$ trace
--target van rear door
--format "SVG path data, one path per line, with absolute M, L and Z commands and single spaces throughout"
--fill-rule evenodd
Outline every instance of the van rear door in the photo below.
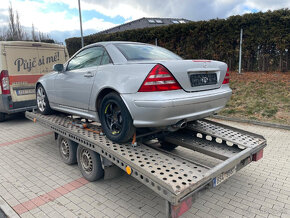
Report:
M 53 65 L 59 63 L 63 63 L 67 60 L 67 55 L 65 47 L 53 44 L 41 43 L 29 43 L 25 42 L 27 43 L 13 45 L 11 44 L 3 46 L 6 54 L 7 65 L 9 76 L 10 86 L 12 101 L 14 102 L 31 101 L 35 101 L 35 84 L 40 77 L 45 74 L 52 71 Z

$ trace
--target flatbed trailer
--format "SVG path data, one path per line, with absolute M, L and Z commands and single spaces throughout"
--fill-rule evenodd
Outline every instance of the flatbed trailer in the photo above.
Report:
M 167 217 L 178 217 L 188 210 L 201 190 L 217 186 L 238 171 L 253 161 L 257 161 L 263 157 L 263 149 L 266 145 L 266 141 L 262 136 L 205 119 L 196 121 L 189 123 L 187 127 L 178 131 L 165 135 L 162 140 L 168 143 L 177 145 L 182 148 L 171 151 L 167 151 L 160 148 L 160 143 L 156 140 L 141 140 L 134 143 L 117 144 L 107 139 L 105 135 L 99 134 L 102 130 L 100 125 L 90 125 L 89 128 L 82 128 L 73 117 L 61 115 L 42 115 L 35 112 L 26 112 L 26 117 L 35 122 L 52 130 L 57 137 L 61 136 L 99 154 L 102 160 L 102 167 L 117 166 L 142 183 L 159 195 L 166 201 L 165 212 Z

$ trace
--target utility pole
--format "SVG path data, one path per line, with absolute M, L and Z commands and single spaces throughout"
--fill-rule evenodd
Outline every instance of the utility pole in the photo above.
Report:
M 242 40 L 243 34 L 243 30 L 241 27 L 240 38 L 240 43 L 239 58 L 239 75 L 241 72 L 241 60 L 242 56 L 241 58 L 242 54 Z
M 79 12 L 80 24 L 81 38 L 81 46 L 84 47 L 83 31 L 82 26 L 82 20 L 81 11 L 80 0 L 78 0 Z

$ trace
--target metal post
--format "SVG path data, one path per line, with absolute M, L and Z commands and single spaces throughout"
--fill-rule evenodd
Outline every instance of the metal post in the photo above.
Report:
M 243 30 L 241 27 L 240 38 L 240 43 L 239 58 L 239 75 L 241 72 L 241 63 L 242 49 L 242 40 L 243 34 Z
M 157 38 L 155 38 L 155 46 L 158 46 Z
M 78 0 L 79 12 L 80 24 L 81 38 L 81 46 L 84 47 L 83 31 L 82 26 L 82 20 L 81 11 L 80 0 Z

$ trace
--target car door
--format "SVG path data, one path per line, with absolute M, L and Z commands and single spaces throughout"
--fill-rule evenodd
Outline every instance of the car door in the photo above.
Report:
M 94 78 L 98 68 L 102 60 L 102 58 L 104 51 L 104 47 L 96 46 L 85 49 L 81 51 L 70 60 L 66 67 L 65 71 L 58 74 L 55 80 L 55 88 L 56 92 L 55 97 L 55 102 L 60 106 L 66 108 L 75 108 L 79 109 L 88 110 L 91 92 L 92 87 L 94 83 Z

